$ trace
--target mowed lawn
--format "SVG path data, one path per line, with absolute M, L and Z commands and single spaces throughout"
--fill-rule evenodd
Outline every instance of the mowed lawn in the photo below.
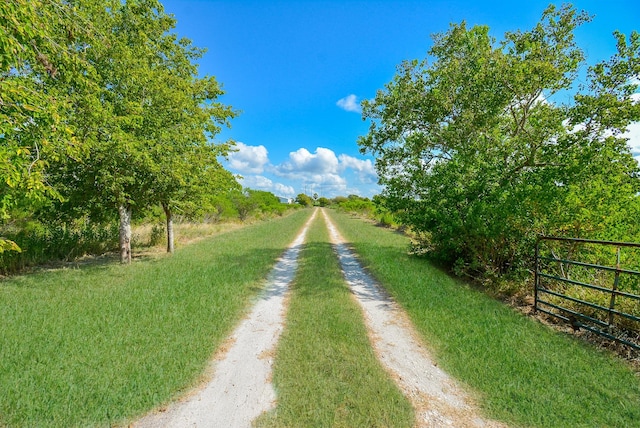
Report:
M 539 427 L 640 427 L 640 377 L 623 361 L 565 334 L 554 331 L 455 279 L 421 259 L 407 255 L 409 240 L 403 235 L 330 210 L 331 216 L 346 239 L 352 242 L 364 265 L 406 310 L 443 369 L 466 384 L 475 394 L 488 416 L 516 426 Z
M 103 426 L 122 424 L 179 395 L 197 382 L 215 350 L 230 333 L 264 284 L 264 280 L 283 251 L 292 241 L 310 215 L 311 210 L 302 210 L 285 217 L 249 226 L 200 241 L 180 249 L 173 255 L 123 266 L 117 264 L 65 269 L 21 276 L 0 281 L 0 426 L 19 427 L 44 427 Z

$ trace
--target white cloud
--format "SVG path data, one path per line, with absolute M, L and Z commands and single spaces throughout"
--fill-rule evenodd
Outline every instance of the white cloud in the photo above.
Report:
M 295 197 L 295 189 L 291 186 L 280 183 L 275 183 L 269 178 L 259 175 L 244 176 L 240 181 L 243 187 L 259 190 L 268 191 L 278 196 L 289 197 Z
M 250 174 L 258 174 L 263 172 L 265 165 L 269 163 L 267 150 L 263 145 L 255 146 L 249 146 L 239 141 L 236 145 L 236 151 L 229 154 L 229 167 L 241 173 Z
M 357 96 L 353 94 L 351 94 L 337 101 L 336 105 L 346 111 L 360 113 L 361 109 Z
M 273 189 L 275 190 L 272 192 L 278 196 L 289 197 L 294 197 L 296 196 L 295 189 L 291 186 L 286 185 L 281 183 L 275 183 Z
M 243 187 L 245 187 L 258 190 L 262 190 L 269 189 L 273 186 L 273 182 L 269 178 L 259 175 L 251 175 L 247 176 L 244 176 L 239 180 Z
M 362 183 L 375 183 L 377 180 L 377 175 L 373 163 L 370 159 L 359 159 L 343 154 L 338 157 L 339 158 L 341 170 L 352 169 Z
M 628 127 L 628 131 L 623 136 L 629 139 L 627 143 L 628 144 L 635 159 L 640 163 L 640 122 L 635 122 Z
M 344 195 L 348 186 L 348 183 L 346 178 L 337 174 L 314 175 L 309 175 L 304 178 L 304 189 L 309 196 L 316 192 L 319 196 L 332 197 L 339 195 Z
M 336 156 L 335 152 L 327 148 L 317 147 L 313 153 L 306 148 L 302 148 L 290 153 L 287 160 L 273 168 L 274 173 L 285 180 L 289 180 L 299 193 L 305 192 L 310 195 L 316 193 L 321 196 L 331 197 L 350 194 L 373 194 L 380 190 L 376 184 L 377 180 L 377 175 L 372 161 L 367 159 L 360 159 L 344 154 Z M 357 191 L 354 189 L 366 184 L 366 190 Z
M 301 148 L 296 151 L 289 154 L 289 159 L 275 169 L 279 174 L 287 176 L 295 176 L 315 174 L 328 174 L 337 173 L 339 163 L 338 159 L 333 151 L 319 146 L 314 154 L 310 153 L 306 148 Z

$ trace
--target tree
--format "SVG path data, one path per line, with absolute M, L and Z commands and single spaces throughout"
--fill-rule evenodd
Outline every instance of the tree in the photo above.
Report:
M 583 52 L 576 46 L 573 34 L 576 28 L 591 19 L 567 5 L 559 9 L 551 6 L 543 13 L 540 23 L 528 32 L 508 32 L 500 44 L 490 37 L 488 27 L 478 26 L 468 29 L 465 23 L 452 25 L 448 32 L 435 36 L 430 55 L 434 61 L 409 61 L 402 64 L 392 82 L 371 101 L 363 102 L 363 117 L 372 120 L 368 135 L 358 139 L 362 152 L 376 154 L 376 166 L 381 182 L 385 187 L 382 200 L 400 221 L 422 235 L 425 247 L 434 255 L 470 274 L 492 275 L 509 272 L 526 272 L 528 250 L 537 234 L 569 234 L 591 238 L 607 229 L 601 218 L 615 212 L 625 213 L 630 202 L 637 203 L 637 167 L 621 134 L 631 122 L 640 119 L 639 105 L 630 98 L 636 87 L 632 80 L 639 72 L 640 40 L 635 32 L 627 43 L 623 35 L 617 34 L 618 54 L 608 61 L 589 68 L 589 85 L 576 94 L 572 103 L 563 105 L 551 102 L 557 94 L 571 90 L 584 60 Z
M 211 186 L 225 182 L 225 191 L 235 180 L 218 163 L 217 156 L 226 154 L 230 144 L 215 145 L 208 140 L 235 114 L 231 108 L 215 101 L 223 93 L 214 77 L 198 77 L 196 61 L 204 52 L 192 46 L 190 40 L 177 38 L 171 31 L 175 26 L 175 19 L 165 14 L 158 0 L 104 0 L 100 2 L 82 0 L 76 5 L 89 16 L 103 39 L 87 47 L 87 57 L 96 71 L 95 79 L 100 101 L 99 106 L 85 103 L 76 106 L 74 119 L 78 134 L 87 147 L 89 162 L 59 162 L 51 175 L 65 198 L 65 209 L 72 215 L 80 211 L 97 220 L 110 218 L 115 209 L 119 219 L 121 262 L 128 263 L 131 259 L 131 222 L 135 207 L 139 213 L 156 204 L 162 205 L 167 219 L 167 250 L 173 251 L 172 212 L 205 197 L 205 192 L 212 192 Z
M 82 156 L 84 148 L 75 136 L 66 118 L 77 96 L 71 89 L 71 83 L 77 87 L 85 87 L 90 84 L 91 68 L 85 60 L 79 39 L 87 33 L 84 18 L 62 0 L 7 0 L 0 3 L 0 136 L 4 142 L 0 146 L 0 222 L 10 220 L 12 209 L 31 209 L 40 205 L 50 198 L 60 198 L 59 194 L 46 180 L 46 167 L 50 161 L 65 157 L 77 158 Z M 20 250 L 16 244 L 0 237 L 0 253 L 6 250 Z
M 26 217 L 37 210 L 39 215 L 68 220 L 86 216 L 95 221 L 109 221 L 117 211 L 120 223 L 121 262 L 125 263 L 131 260 L 131 220 L 135 209 L 140 213 L 152 205 L 161 204 L 167 217 L 168 251 L 173 250 L 172 217 L 174 209 L 192 209 L 190 205 L 206 201 L 213 194 L 240 188 L 233 176 L 220 165 L 217 157 L 225 155 L 232 143 L 214 144 L 210 140 L 236 113 L 216 100 L 223 93 L 214 76 L 199 77 L 196 61 L 205 52 L 173 34 L 175 20 L 164 12 L 159 0 L 32 0 L 9 0 L 0 4 L 0 134 L 6 144 L 0 145 L 0 221 L 6 221 L 17 212 Z M 20 248 L 6 239 L 0 239 L 0 251 Z
M 320 197 L 318 200 L 318 205 L 321 207 L 325 207 L 331 205 L 331 201 L 328 198 L 324 197 Z
M 313 200 L 307 195 L 303 193 L 297 195 L 296 200 L 297 203 L 305 207 L 308 207 L 313 206 Z
M 183 39 L 176 43 L 174 38 L 173 43 L 166 43 L 167 50 L 164 61 L 158 65 L 155 75 L 156 81 L 147 85 L 151 92 L 143 123 L 146 138 L 151 140 L 153 169 L 154 197 L 164 210 L 167 226 L 167 252 L 174 252 L 173 223 L 173 210 L 189 204 L 201 203 L 212 193 L 226 192 L 233 188 L 239 188 L 235 178 L 223 168 L 217 160 L 218 156 L 226 156 L 232 142 L 216 145 L 209 141 L 220 129 L 220 125 L 229 125 L 229 119 L 237 115 L 229 107 L 215 101 L 223 92 L 214 77 L 198 78 L 198 68 L 194 61 L 201 56 L 203 51 L 192 48 L 190 41 Z

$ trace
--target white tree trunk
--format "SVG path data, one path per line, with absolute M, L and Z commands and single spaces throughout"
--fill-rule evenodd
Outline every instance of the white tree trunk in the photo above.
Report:
M 167 243 L 167 253 L 174 253 L 174 233 L 172 217 L 172 213 L 170 208 L 168 204 L 163 203 L 162 205 L 166 216 Z
M 131 264 L 131 238 L 132 234 L 131 229 L 132 208 L 128 206 L 121 205 L 119 208 L 119 215 L 120 219 L 119 234 L 120 256 L 120 260 L 122 264 Z

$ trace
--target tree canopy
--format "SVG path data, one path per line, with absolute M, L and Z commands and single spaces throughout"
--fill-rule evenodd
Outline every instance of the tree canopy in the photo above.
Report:
M 576 44 L 573 32 L 591 18 L 568 5 L 558 8 L 550 5 L 532 30 L 507 32 L 500 42 L 491 37 L 486 26 L 467 27 L 466 23 L 453 24 L 447 32 L 436 35 L 427 59 L 402 62 L 392 82 L 378 92 L 374 100 L 363 102 L 363 117 L 371 120 L 369 133 L 358 140 L 362 152 L 376 155 L 376 166 L 384 191 L 382 200 L 398 219 L 421 235 L 423 248 L 463 272 L 486 277 L 500 273 L 527 272 L 530 246 L 538 234 L 614 239 L 640 239 L 638 224 L 638 168 L 623 135 L 630 123 L 640 120 L 640 105 L 634 95 L 640 70 L 640 35 L 635 32 L 628 38 L 616 32 L 617 53 L 610 59 L 586 68 L 584 53 Z M 571 102 L 558 102 L 571 93 Z M 586 78 L 577 79 L 586 69 Z
M 7 143 L 0 148 L 0 215 L 6 222 L 15 208 L 22 205 L 31 210 L 49 207 L 50 215 L 69 218 L 84 216 L 103 221 L 119 213 L 122 262 L 130 259 L 130 225 L 133 209 L 142 210 L 161 203 L 170 222 L 173 209 L 184 204 L 197 203 L 220 187 L 223 192 L 238 186 L 234 177 L 222 168 L 217 157 L 226 155 L 233 142 L 214 144 L 212 139 L 237 113 L 217 100 L 224 92 L 213 76 L 199 76 L 197 61 L 204 52 L 174 33 L 175 19 L 165 13 L 159 0 L 50 0 L 46 1 L 10 0 L 0 5 L 0 44 L 1 52 L 0 101 L 3 105 L 1 134 Z M 5 239 L 3 248 L 18 248 Z

